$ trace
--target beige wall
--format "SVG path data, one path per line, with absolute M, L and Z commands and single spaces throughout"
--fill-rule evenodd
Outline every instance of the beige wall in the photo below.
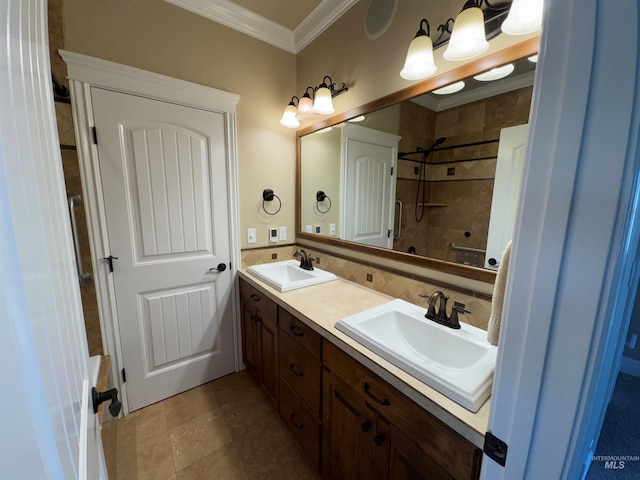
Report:
M 242 248 L 246 247 L 246 228 L 257 228 L 257 246 L 268 245 L 267 227 L 287 226 L 288 243 L 294 242 L 295 182 L 295 133 L 278 125 L 283 109 L 295 90 L 295 59 L 294 55 L 160 0 L 64 0 L 66 49 L 204 85 L 240 95 L 237 111 L 241 238 Z M 267 216 L 261 209 L 261 191 L 270 187 L 282 200 L 282 209 L 276 216 Z

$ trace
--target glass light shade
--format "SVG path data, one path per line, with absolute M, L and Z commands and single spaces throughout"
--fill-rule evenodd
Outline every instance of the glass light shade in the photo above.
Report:
M 311 118 L 314 114 L 312 110 L 313 103 L 310 97 L 306 93 L 300 100 L 298 106 L 296 116 L 299 119 L 307 119 Z
M 332 102 L 332 96 L 330 91 L 327 87 L 323 86 L 318 89 L 316 93 L 315 98 L 312 109 L 313 112 L 319 114 L 323 115 L 335 113 Z
M 434 62 L 432 41 L 430 37 L 426 35 L 419 35 L 411 41 L 404 66 L 400 73 L 401 77 L 408 80 L 420 80 L 425 79 L 431 76 L 436 72 L 437 68 Z
M 465 85 L 464 81 L 461 81 L 454 83 L 438 89 L 432 91 L 431 93 L 439 95 L 443 95 L 455 93 L 461 90 L 465 87 Z
M 280 121 L 280 124 L 288 128 L 297 128 L 300 126 L 300 122 L 296 117 L 297 110 L 294 104 L 290 103 L 285 109 L 284 113 Z
M 451 36 L 449 40 L 447 48 L 443 55 L 446 60 L 455 61 L 462 61 L 470 59 L 480 55 L 488 49 L 488 43 L 486 40 L 484 24 L 484 16 L 482 10 L 477 7 L 471 7 L 462 11 L 456 18 Z
M 528 56 L 528 60 L 533 63 L 537 63 L 538 61 L 538 54 L 534 55 L 533 55 L 529 57 Z
M 540 30 L 542 22 L 543 0 L 513 0 L 507 17 L 502 25 L 502 32 L 509 35 L 522 35 L 532 33 Z
M 361 122 L 365 120 L 365 116 L 363 115 L 359 115 L 361 116 L 358 116 L 348 120 L 346 121 L 353 123 L 357 123 Z
M 504 78 L 509 75 L 514 71 L 514 64 L 508 64 L 503 66 L 494 68 L 486 72 L 473 76 L 474 79 L 480 81 L 492 81 Z

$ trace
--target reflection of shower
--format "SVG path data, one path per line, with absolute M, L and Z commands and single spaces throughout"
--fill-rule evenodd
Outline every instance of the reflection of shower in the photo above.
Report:
M 434 149 L 436 147 L 446 141 L 446 137 L 441 137 L 437 139 L 429 149 L 422 149 L 418 147 L 423 153 L 420 163 L 418 178 L 418 188 L 417 186 L 414 216 L 417 223 L 421 222 L 424 216 L 425 205 L 426 185 L 427 180 L 426 177 L 426 161 L 429 155 Z M 422 194 L 422 202 L 419 202 L 420 196 Z

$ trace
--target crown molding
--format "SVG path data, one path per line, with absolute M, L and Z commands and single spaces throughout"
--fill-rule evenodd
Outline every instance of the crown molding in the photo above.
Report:
M 294 30 L 290 30 L 243 7 L 229 0 L 163 0 L 165 1 L 255 38 L 294 54 L 298 53 L 309 44 L 344 13 L 359 0 L 323 0 L 315 10 Z
M 438 112 L 469 103 L 532 85 L 534 81 L 535 71 L 531 71 L 523 74 L 512 77 L 508 77 L 504 79 L 466 91 L 462 91 L 450 97 L 435 98 L 428 93 L 410 100 L 433 111 Z
M 323 0 L 296 28 L 293 32 L 296 53 L 300 52 L 339 18 L 354 5 L 356 4 L 358 0 Z

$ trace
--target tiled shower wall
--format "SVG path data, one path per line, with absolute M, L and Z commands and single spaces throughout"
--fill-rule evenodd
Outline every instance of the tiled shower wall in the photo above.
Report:
M 400 112 L 399 152 L 414 152 L 417 146 L 429 149 L 436 138 L 445 137 L 446 141 L 437 148 L 473 144 L 469 146 L 436 151 L 428 156 L 426 169 L 427 177 L 424 199 L 421 191 L 417 202 L 429 204 L 422 210 L 421 206 L 416 213 L 416 194 L 418 183 L 415 169 L 420 163 L 399 159 L 398 164 L 397 196 L 404 204 L 401 237 L 394 242 L 394 250 L 406 252 L 412 245 L 419 255 L 460 263 L 468 263 L 480 266 L 484 265 L 484 255 L 480 254 L 474 259 L 462 258 L 460 251 L 449 248 L 450 243 L 466 247 L 485 249 L 489 223 L 499 137 L 502 128 L 528 123 L 531 102 L 532 86 L 520 89 L 436 113 L 412 102 L 403 102 Z M 408 157 L 420 161 L 421 154 L 413 154 Z
M 67 191 L 82 195 L 79 164 L 77 154 L 71 107 L 70 103 L 56 98 L 55 105 L 57 122 L 65 181 Z M 50 55 L 52 70 L 57 79 L 68 87 L 66 79 L 67 73 L 66 66 L 57 51 L 64 48 L 64 31 L 62 6 L 62 0 L 48 0 L 49 39 Z M 99 320 L 95 284 L 92 280 L 90 284 L 80 287 L 89 351 L 90 356 L 103 354 L 101 330 Z M 84 206 L 79 204 L 76 208 L 79 241 L 83 259 L 83 271 L 92 273 L 89 239 Z
M 330 254 L 320 250 L 304 247 L 308 255 L 316 260 L 316 265 L 320 268 L 331 272 L 342 278 L 394 297 L 403 299 L 414 304 L 426 307 L 428 299 L 420 295 L 430 295 L 437 290 L 441 290 L 451 298 L 450 302 L 457 301 L 463 303 L 473 313 L 460 317 L 462 321 L 486 330 L 491 311 L 491 300 L 490 296 L 480 293 L 433 281 L 419 276 L 409 275 L 343 257 Z M 292 245 L 288 246 L 246 250 L 242 250 L 242 269 L 255 264 L 274 262 L 291 259 L 298 246 Z M 371 281 L 367 280 L 370 274 Z

